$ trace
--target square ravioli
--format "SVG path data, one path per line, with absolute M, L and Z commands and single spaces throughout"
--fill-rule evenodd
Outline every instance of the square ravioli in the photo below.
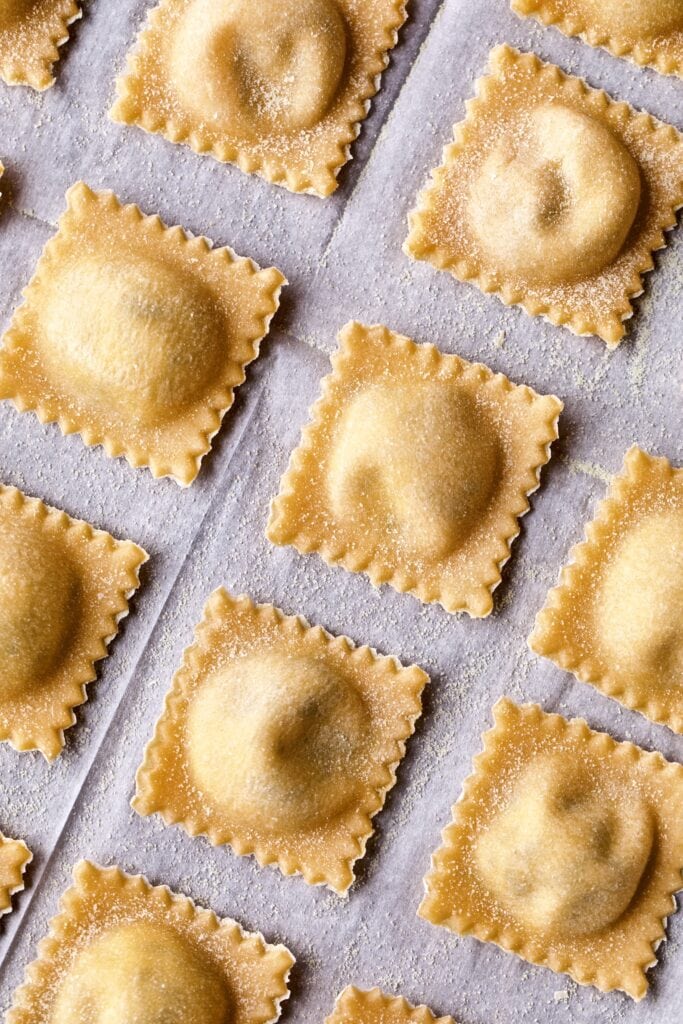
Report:
M 144 216 L 136 205 L 124 205 L 110 192 L 95 193 L 79 182 L 67 192 L 68 208 L 59 221 L 58 233 L 48 242 L 0 348 L 0 398 L 11 399 L 20 411 L 34 410 L 42 422 L 57 421 L 64 434 L 78 432 L 86 445 L 102 444 L 110 457 L 123 455 L 133 467 L 149 467 L 154 477 L 170 476 L 185 487 L 193 481 L 234 398 L 234 389 L 245 380 L 245 367 L 256 358 L 278 304 L 284 277 L 275 269 L 259 270 L 250 259 L 238 258 L 227 248 L 213 249 L 205 237 L 190 237 L 179 227 L 167 228 L 157 216 Z
M 383 993 L 378 987 L 368 991 L 361 990 L 353 986 L 347 986 L 337 998 L 333 1012 L 326 1020 L 324 1024 L 456 1024 L 451 1017 L 436 1018 L 432 1011 L 424 1005 L 415 1007 L 402 997 L 393 997 Z
M 23 841 L 5 838 L 0 832 L 0 916 L 10 912 L 12 908 L 11 900 L 13 895 L 24 888 L 24 882 L 23 878 L 26 868 L 32 859 L 32 853 Z
M 466 781 L 425 880 L 426 894 L 417 913 L 428 922 L 493 943 L 527 961 L 571 976 L 576 982 L 606 991 L 618 989 L 639 1001 L 648 989 L 647 969 L 656 963 L 655 949 L 665 936 L 666 919 L 676 908 L 674 894 L 682 888 L 683 852 L 683 766 L 589 729 L 585 721 L 544 713 L 538 705 L 518 706 L 505 697 L 494 706 L 494 727 L 483 736 L 484 750 L 474 758 L 474 772 Z
M 406 0 L 268 0 L 268 4 L 244 0 L 162 0 L 152 12 L 117 86 L 117 99 L 110 113 L 113 121 L 138 126 L 226 162 L 235 163 L 246 173 L 255 173 L 294 192 L 310 192 L 326 198 L 336 189 L 339 170 L 350 158 L 350 146 L 357 137 L 406 16 Z
M 371 818 L 381 810 L 421 711 L 421 694 L 428 676 L 416 666 L 404 668 L 392 657 L 381 657 L 368 647 L 357 647 L 346 637 L 336 637 L 298 617 L 289 617 L 271 605 L 256 605 L 246 596 L 234 598 L 221 588 L 209 598 L 193 644 L 185 654 L 139 772 L 133 806 L 142 816 L 159 812 L 167 824 L 179 824 L 191 835 L 205 835 L 213 845 L 229 844 L 238 855 L 254 854 L 260 865 L 276 864 L 284 875 L 300 873 L 310 885 L 325 884 L 343 896 L 354 881 L 353 864 L 363 856 L 373 828 Z
M 442 167 L 437 168 L 411 216 L 405 252 L 497 296 L 506 304 L 519 306 L 579 335 L 598 335 L 613 349 L 625 334 L 624 322 L 634 314 L 631 299 L 643 292 L 642 274 L 653 269 L 652 252 L 666 246 L 664 231 L 676 225 L 676 210 L 683 205 L 683 138 L 674 128 L 590 88 L 583 80 L 565 75 L 559 68 L 504 45 L 491 51 L 489 75 L 476 83 L 476 98 L 468 101 L 466 120 L 454 127 L 454 142 L 445 148 Z
M 321 394 L 272 505 L 266 536 L 275 544 L 292 544 L 300 553 L 317 552 L 329 563 L 367 574 L 375 586 L 386 583 L 425 602 L 438 602 L 451 613 L 463 611 L 478 618 L 493 611 L 493 593 L 520 527 L 517 520 L 529 510 L 528 496 L 539 487 L 540 470 L 548 461 L 563 403 L 553 396 L 541 396 L 480 365 L 441 353 L 432 345 L 420 345 L 381 326 L 368 327 L 352 322 L 340 334 L 340 350 L 332 357 L 333 372 L 323 381 Z
M 544 609 L 539 613 L 529 643 L 532 650 L 553 660 L 557 665 L 630 708 L 683 734 L 683 469 L 674 469 L 666 458 L 653 458 L 635 446 L 627 453 L 622 474 L 614 478 L 607 498 L 598 505 L 595 519 L 586 527 L 586 539 L 571 551 L 569 563 L 563 568 L 558 586 L 549 592 Z
M 0 79 L 10 85 L 26 85 L 42 92 L 54 84 L 53 65 L 59 58 L 58 48 L 69 39 L 69 26 L 81 16 L 82 12 L 76 0 L 3 0 L 0 10 Z
M 521 16 L 533 16 L 546 25 L 553 25 L 568 36 L 579 36 L 591 46 L 607 48 L 614 56 L 630 58 L 638 64 L 651 66 L 663 74 L 683 75 L 683 4 L 679 0 L 575 0 L 511 0 L 512 9 Z
M 288 977 L 295 959 L 283 945 L 268 945 L 259 933 L 247 933 L 233 920 L 220 918 L 164 886 L 153 886 L 142 876 L 129 876 L 116 867 L 104 868 L 82 860 L 74 870 L 74 883 L 62 897 L 59 915 L 51 921 L 48 935 L 38 945 L 38 959 L 28 967 L 25 982 L 15 993 L 5 1024 L 119 1024 L 226 1024 L 272 1024 L 280 1015 L 280 1003 L 289 996 Z
M 64 730 L 76 722 L 73 709 L 86 701 L 86 684 L 96 678 L 95 662 L 107 656 L 107 646 L 117 633 L 119 620 L 128 613 L 128 601 L 139 586 L 139 569 L 149 556 L 131 541 L 116 541 L 112 536 L 24 494 L 14 488 L 0 485 L 0 661 L 3 667 L 0 682 L 0 737 L 20 751 L 37 750 L 52 761 L 64 747 Z

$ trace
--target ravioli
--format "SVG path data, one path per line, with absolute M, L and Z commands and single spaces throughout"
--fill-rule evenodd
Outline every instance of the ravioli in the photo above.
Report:
M 663 74 L 683 75 L 683 0 L 555 0 L 511 0 L 512 8 L 518 15 L 535 17 L 546 25 L 554 25 L 567 35 L 578 35 L 591 45 L 603 47 L 616 56 L 629 58 L 638 64 L 651 66 Z
M 518 520 L 529 508 L 528 495 L 538 488 L 541 467 L 548 461 L 563 403 L 553 396 L 540 396 L 483 367 L 415 343 L 380 326 L 368 327 L 353 322 L 343 329 L 332 372 L 323 383 L 321 395 L 271 506 L 267 535 L 274 544 L 292 544 L 300 553 L 318 552 L 328 563 L 367 573 L 374 585 L 386 583 L 425 602 L 439 602 L 449 612 L 465 611 L 475 617 L 488 615 L 493 607 L 492 594 L 519 530 Z
M 64 747 L 64 730 L 75 723 L 74 708 L 86 701 L 86 684 L 96 678 L 95 662 L 107 656 L 107 646 L 117 633 L 119 620 L 128 613 L 129 599 L 139 586 L 139 570 L 148 555 L 131 541 L 121 541 L 11 488 L 0 485 L 0 659 L 3 669 L 0 679 L 0 740 L 7 740 L 19 751 L 38 749 L 51 761 Z
M 554 102 L 537 105 L 530 114 L 527 132 L 512 155 L 509 137 L 503 137 L 484 162 L 472 188 L 468 210 L 471 228 L 497 273 L 513 276 L 533 286 L 567 284 L 601 272 L 618 257 L 638 214 L 641 197 L 641 182 L 638 164 L 612 131 L 593 117 Z
M 380 657 L 366 647 L 356 648 L 346 637 L 336 638 L 268 605 L 255 605 L 246 597 L 233 598 L 221 589 L 210 597 L 193 646 L 186 653 L 138 775 L 134 808 L 143 815 L 159 812 L 167 823 L 178 823 L 191 835 L 206 834 L 213 845 L 230 844 L 238 855 L 254 854 L 261 864 L 276 864 L 284 874 L 301 873 L 309 884 L 324 884 L 343 895 L 354 881 L 353 867 L 373 830 L 371 819 L 381 809 L 421 710 L 420 695 L 428 677 L 417 667 L 402 668 L 393 658 Z
M 627 453 L 622 473 L 614 478 L 608 497 L 599 504 L 595 518 L 587 527 L 585 541 L 572 550 L 569 563 L 562 571 L 558 585 L 549 594 L 529 641 L 531 648 L 618 701 L 679 733 L 683 733 L 683 469 L 674 469 L 666 459 L 652 457 L 635 446 Z
M 62 897 L 60 914 L 52 920 L 48 936 L 40 943 L 38 960 L 28 968 L 25 983 L 16 991 L 6 1024 L 264 1024 L 278 1020 L 282 1001 L 289 996 L 288 976 L 295 959 L 283 945 L 268 945 L 259 933 L 246 933 L 234 920 L 217 918 L 212 912 L 197 908 L 192 901 L 161 886 L 152 887 L 142 876 L 129 876 L 116 867 L 104 868 L 82 860 L 74 870 L 74 884 Z
M 325 197 L 337 188 L 337 175 L 350 156 L 350 148 L 359 131 L 406 16 L 405 0 L 271 0 L 266 5 L 243 0 L 162 0 L 150 16 L 129 59 L 126 72 L 117 80 L 117 99 L 110 113 L 113 121 L 138 126 L 228 163 L 296 192 L 310 192 Z
M 157 217 L 145 217 L 135 205 L 124 206 L 110 193 L 94 193 L 81 182 L 67 193 L 68 209 L 60 220 L 58 233 L 48 243 L 5 337 L 0 354 L 0 397 L 11 399 L 20 410 L 34 410 L 42 421 L 57 421 L 64 433 L 79 432 L 87 445 L 102 444 L 109 455 L 123 455 L 133 467 L 148 466 L 155 477 L 170 476 L 185 487 L 196 478 L 203 458 L 234 399 L 234 389 L 245 380 L 245 367 L 256 358 L 278 304 L 284 278 L 277 269 L 259 270 L 251 260 L 236 257 L 227 249 L 212 249 L 205 238 L 189 238 L 181 228 L 166 228 Z
M 494 727 L 484 735 L 484 749 L 474 760 L 474 772 L 466 781 L 425 880 L 426 894 L 417 913 L 429 922 L 494 943 L 528 961 L 571 976 L 576 982 L 606 991 L 618 989 L 639 1001 L 648 990 L 647 970 L 656 962 L 655 949 L 665 936 L 665 920 L 674 910 L 673 894 L 682 887 L 683 823 L 677 810 L 683 797 L 683 767 L 628 743 L 617 743 L 608 735 L 591 731 L 583 720 L 545 714 L 538 705 L 518 706 L 504 697 L 493 707 Z
M 643 291 L 642 274 L 654 268 L 652 253 L 666 244 L 664 232 L 676 226 L 676 211 L 683 203 L 683 139 L 675 129 L 612 99 L 531 54 L 521 54 L 505 45 L 491 51 L 489 75 L 477 82 L 476 97 L 468 103 L 466 120 L 454 128 L 454 142 L 445 148 L 442 166 L 436 169 L 410 217 L 410 231 L 404 248 L 409 257 L 426 261 L 479 288 L 580 335 L 598 335 L 613 349 L 625 335 L 625 321 L 633 315 L 632 299 Z
M 455 1024 L 451 1017 L 437 1018 L 427 1006 L 413 1006 L 405 998 L 389 996 L 377 988 L 366 991 L 348 985 L 338 996 L 332 1014 L 326 1018 L 325 1024 Z
M 82 12 L 77 0 L 0 0 L 0 79 L 10 85 L 25 85 L 41 92 L 54 84 L 53 66 L 59 57 L 58 47 L 62 46 L 69 38 L 69 26 L 81 17 Z

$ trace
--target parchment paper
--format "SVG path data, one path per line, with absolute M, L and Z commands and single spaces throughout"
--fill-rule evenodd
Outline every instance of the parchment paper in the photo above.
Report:
M 321 1024 L 344 984 L 379 985 L 467 1024 L 614 1024 L 677 1024 L 683 1018 L 683 917 L 673 918 L 648 999 L 637 1006 L 619 994 L 603 995 L 469 938 L 458 938 L 415 918 L 426 870 L 498 695 L 533 701 L 681 761 L 683 741 L 529 653 L 525 641 L 537 610 L 630 443 L 683 462 L 681 425 L 683 237 L 676 231 L 648 281 L 628 340 L 611 355 L 601 342 L 551 327 L 401 255 L 407 212 L 445 144 L 492 46 L 506 39 L 683 128 L 683 83 L 636 67 L 510 14 L 505 0 L 411 0 L 411 16 L 338 192 L 330 201 L 295 196 L 185 149 L 106 121 L 115 79 L 147 9 L 139 0 L 92 0 L 57 66 L 59 83 L 46 95 L 0 88 L 0 155 L 7 167 L 0 230 L 0 314 L 5 325 L 64 204 L 63 193 L 77 178 L 115 190 L 125 199 L 287 273 L 291 284 L 261 359 L 253 365 L 196 484 L 186 491 L 91 449 L 5 404 L 0 409 L 0 479 L 147 548 L 153 558 L 143 570 L 143 585 L 55 765 L 3 745 L 0 751 L 0 830 L 25 838 L 35 853 L 26 891 L 15 898 L 15 911 L 0 922 L 0 1009 L 7 1007 L 78 859 L 85 856 L 143 873 L 289 946 L 298 958 L 284 1020 Z M 431 675 L 425 709 L 348 901 L 208 844 L 129 810 L 135 772 L 173 674 L 210 591 L 221 583 L 424 667 Z M 263 536 L 268 506 L 328 365 L 337 330 L 349 318 L 377 321 L 507 374 L 566 401 L 559 442 L 497 593 L 497 611 L 485 622 L 457 618 L 389 590 L 375 592 L 364 578 L 326 567 L 318 558 L 270 547 Z

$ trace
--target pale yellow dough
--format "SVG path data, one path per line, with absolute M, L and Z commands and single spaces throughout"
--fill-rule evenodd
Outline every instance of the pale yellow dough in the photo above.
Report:
M 566 755 L 549 753 L 536 758 L 518 778 L 510 802 L 478 841 L 474 853 L 477 868 L 486 884 L 514 917 L 532 930 L 560 937 L 588 936 L 615 923 L 630 906 L 649 860 L 654 838 L 654 823 L 646 801 L 637 794 L 624 806 L 620 803 L 621 791 L 596 792 L 595 779 L 581 766 L 569 762 Z
M 26 85 L 42 91 L 54 84 L 53 66 L 59 57 L 58 47 L 69 39 L 69 25 L 81 17 L 82 12 L 77 0 L 0 0 L 0 79 L 10 85 Z
M 540 471 L 548 460 L 562 405 L 554 396 L 541 396 L 483 367 L 439 352 L 431 345 L 419 345 L 382 327 L 351 323 L 342 332 L 331 375 L 324 380 L 321 395 L 272 504 L 267 536 L 275 544 L 291 544 L 303 553 L 317 551 L 327 562 L 366 573 L 375 585 L 387 583 L 426 602 L 439 602 L 450 612 L 465 611 L 474 616 L 486 616 L 493 608 L 492 594 L 519 529 L 518 520 L 529 508 L 528 495 L 538 488 Z
M 314 127 L 326 114 L 338 91 L 346 63 L 347 43 L 345 21 L 335 0 L 275 0 L 266 6 L 256 6 L 249 0 L 233 0 L 228 4 L 207 0 L 195 0 L 184 13 L 173 43 L 170 65 L 171 79 L 183 104 L 200 119 L 209 118 L 212 124 L 227 131 L 237 129 L 248 138 L 257 140 L 264 131 L 297 133 Z M 198 53 L 207 59 L 207 75 L 197 78 Z
M 118 631 L 118 622 L 128 612 L 128 601 L 139 585 L 139 568 L 148 557 L 140 547 L 128 541 L 118 542 L 111 536 L 23 494 L 18 490 L 0 485 L 0 734 L 0 740 L 7 740 L 19 751 L 38 749 L 51 761 L 64 746 L 64 730 L 76 722 L 73 708 L 86 700 L 85 686 L 96 677 L 95 662 L 107 656 L 107 645 Z
M 117 80 L 118 97 L 110 114 L 113 120 L 163 134 L 173 142 L 184 142 L 198 153 L 205 153 L 293 190 L 329 196 L 337 186 L 337 175 L 350 156 L 350 147 L 365 119 L 405 17 L 405 0 L 270 0 L 266 3 L 253 3 L 249 0 L 163 0 L 151 14 L 128 61 L 128 71 Z
M 48 936 L 40 942 L 38 960 L 28 967 L 25 984 L 17 990 L 6 1024 L 272 1024 L 280 1015 L 280 1003 L 289 996 L 287 979 L 295 959 L 283 945 L 268 945 L 260 934 L 246 934 L 235 921 L 217 918 L 212 912 L 197 908 L 189 898 L 171 893 L 165 886 L 152 887 L 143 877 L 126 875 L 119 868 L 101 868 L 83 860 L 74 870 L 74 885 L 63 895 L 60 914 L 52 920 Z
M 354 986 L 347 986 L 337 998 L 332 1014 L 326 1018 L 325 1024 L 456 1024 L 451 1017 L 436 1018 L 432 1011 L 426 1006 L 413 1006 L 405 998 L 389 996 L 376 987 L 367 991 L 358 989 Z
M 238 258 L 226 249 L 212 249 L 205 238 L 189 238 L 181 228 L 166 228 L 157 217 L 145 217 L 136 206 L 124 206 L 110 193 L 94 193 L 81 182 L 67 192 L 68 209 L 61 219 L 57 235 L 48 243 L 5 337 L 0 355 L 0 398 L 11 398 L 20 410 L 35 410 L 42 422 L 56 420 L 64 433 L 79 432 L 86 444 L 103 444 L 109 455 L 124 455 L 132 466 L 149 466 L 154 476 L 170 476 L 186 487 L 196 478 L 201 462 L 234 399 L 234 389 L 245 380 L 245 368 L 257 355 L 279 302 L 284 277 L 276 269 L 259 270 L 251 260 Z
M 641 197 L 640 175 L 636 161 L 610 130 L 591 117 L 562 105 L 549 103 L 539 105 L 530 114 L 526 132 L 516 145 L 504 137 L 488 156 L 473 184 L 468 210 L 470 226 L 498 273 L 509 274 L 535 285 L 567 284 L 600 272 L 618 256 L 636 218 Z
M 518 706 L 505 697 L 494 706 L 494 727 L 484 735 L 484 751 L 474 759 L 474 773 L 465 781 L 462 795 L 452 809 L 453 819 L 442 835 L 443 843 L 433 856 L 419 915 L 432 923 L 494 943 L 528 961 L 571 976 L 576 982 L 608 991 L 619 988 L 638 1001 L 648 992 L 646 970 L 656 962 L 655 949 L 665 934 L 665 920 L 677 908 L 673 896 L 683 885 L 683 823 L 678 809 L 683 799 L 683 766 L 591 730 L 584 721 L 545 714 L 538 705 Z
M 297 192 L 309 191 L 327 197 L 337 186 L 337 176 L 360 129 L 406 15 L 406 0 L 270 0 L 264 4 L 245 0 L 163 0 L 151 14 L 117 86 L 118 97 L 110 114 L 115 121 L 136 125 L 192 147 Z
M 255 605 L 246 597 L 233 598 L 221 589 L 210 597 L 193 646 L 187 651 L 137 777 L 137 792 L 132 804 L 140 814 L 161 813 L 167 823 L 178 823 L 192 835 L 205 834 L 214 845 L 229 843 L 238 854 L 255 854 L 260 864 L 276 863 L 284 874 L 301 873 L 309 884 L 326 884 L 342 895 L 353 882 L 353 863 L 362 856 L 373 827 L 370 819 L 381 809 L 421 709 L 420 695 L 428 677 L 417 667 L 402 668 L 393 658 L 381 658 L 368 648 L 355 648 L 347 637 L 335 638 L 298 618 L 286 617 L 271 605 Z
M 652 252 L 665 246 L 664 231 L 676 225 L 676 211 L 683 203 L 683 138 L 672 128 L 613 100 L 533 56 L 500 45 L 490 55 L 490 74 L 476 83 L 476 98 L 468 102 L 466 120 L 454 128 L 454 139 L 411 215 L 405 252 L 499 296 L 505 303 L 522 305 L 531 315 L 540 315 L 579 334 L 596 334 L 614 348 L 625 334 L 624 321 L 633 315 L 631 299 L 642 292 L 642 274 L 653 268 Z
M 661 73 L 683 76 L 683 0 L 511 0 L 512 9 L 521 16 L 534 16 L 544 24 L 556 26 L 567 35 L 578 35 L 591 45 L 604 47 L 617 56 L 627 57 L 639 64 L 652 66 Z
M 571 551 L 569 564 L 563 569 L 558 586 L 549 593 L 545 608 L 539 614 L 529 642 L 532 649 L 633 709 L 683 734 L 683 469 L 673 469 L 666 459 L 655 459 L 635 447 L 627 453 L 623 473 L 615 478 L 607 498 L 599 504 L 596 516 L 586 529 L 586 540 Z
M 79 953 L 58 986 L 51 1024 L 76 1024 L 81 1021 L 109 1024 L 230 1024 L 228 985 L 212 963 L 167 925 L 140 920 L 106 929 Z
M 24 888 L 24 873 L 32 858 L 32 853 L 23 841 L 6 838 L 0 833 L 0 916 L 10 912 L 12 908 L 12 896 Z
M 363 781 L 357 770 L 363 761 L 369 716 L 359 691 L 344 678 L 315 660 L 276 653 L 243 657 L 208 679 L 188 710 L 187 734 L 189 768 L 198 788 L 235 820 L 280 834 L 313 826 L 346 810 L 363 797 Z M 315 785 L 310 784 L 313 767 L 316 774 Z
M 448 557 L 464 542 L 486 510 L 493 493 L 501 458 L 494 433 L 481 417 L 471 395 L 437 379 L 431 382 L 417 382 L 413 389 L 402 389 L 388 385 L 371 386 L 359 393 L 342 413 L 337 439 L 330 454 L 328 493 L 332 508 L 337 518 L 364 521 L 378 538 L 384 532 L 388 517 L 394 522 L 401 543 L 414 558 L 432 561 Z M 478 473 L 470 474 L 474 454 Z

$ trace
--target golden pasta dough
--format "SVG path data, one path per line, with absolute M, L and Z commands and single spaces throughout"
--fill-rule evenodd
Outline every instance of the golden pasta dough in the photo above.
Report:
M 142 1024 L 272 1024 L 279 1018 L 281 1002 L 289 996 L 288 976 L 295 959 L 283 945 L 268 945 L 260 934 L 246 933 L 234 920 L 217 918 L 212 912 L 198 908 L 189 898 L 170 892 L 166 886 L 153 886 L 142 876 L 129 876 L 116 867 L 104 868 L 82 860 L 74 870 L 74 884 L 62 897 L 60 914 L 51 921 L 49 933 L 39 944 L 38 959 L 28 967 L 25 983 L 16 991 L 6 1024 Z
M 665 920 L 675 909 L 674 894 L 680 889 L 683 864 L 683 824 L 679 810 L 683 796 L 683 767 L 628 743 L 617 743 L 609 735 L 591 731 L 583 720 L 545 714 L 538 705 L 518 706 L 505 697 L 494 706 L 494 727 L 483 736 L 483 751 L 474 758 L 474 772 L 466 781 L 427 876 L 419 915 L 433 924 L 494 943 L 528 961 L 571 976 L 576 982 L 606 991 L 620 989 L 638 1001 L 648 992 L 647 970 L 656 962 L 655 950 L 665 935 Z
M 350 157 L 350 146 L 358 135 L 406 14 L 405 0 L 270 0 L 264 4 L 247 0 L 162 0 L 150 15 L 117 85 L 117 99 L 111 111 L 112 120 L 160 133 L 173 142 L 181 143 L 294 191 L 327 196 L 337 188 L 337 174 Z
M 518 305 L 580 335 L 598 335 L 612 349 L 625 335 L 625 321 L 633 315 L 632 299 L 643 291 L 642 274 L 653 269 L 652 253 L 666 244 L 664 232 L 676 225 L 676 211 L 683 203 L 683 138 L 675 129 L 612 99 L 530 54 L 521 54 L 506 45 L 491 52 L 489 74 L 477 82 L 475 98 L 467 102 L 467 118 L 455 127 L 453 140 L 410 216 L 410 232 L 405 245 L 405 252 L 501 298 L 506 304 Z
M 493 607 L 492 594 L 519 530 L 518 520 L 529 508 L 528 495 L 538 488 L 541 467 L 548 461 L 563 403 L 553 396 L 541 396 L 480 365 L 438 352 L 432 345 L 419 345 L 380 326 L 368 327 L 352 322 L 340 334 L 341 347 L 333 358 L 333 373 L 323 381 L 322 392 L 271 507 L 267 536 L 275 544 L 291 544 L 301 553 L 318 552 L 328 563 L 367 574 L 375 585 L 386 583 L 425 602 L 439 602 L 449 612 L 465 611 L 475 617 L 488 615 Z
M 599 504 L 594 520 L 586 527 L 586 540 L 574 548 L 557 586 L 549 593 L 529 641 L 531 648 L 618 701 L 683 734 L 683 469 L 675 469 L 665 458 L 653 458 L 635 446 L 627 453 L 623 472 L 614 478 L 608 497 Z
M 179 823 L 190 835 L 205 834 L 213 845 L 229 843 L 238 855 L 253 854 L 261 864 L 276 864 L 284 874 L 301 873 L 309 884 L 325 884 L 344 895 L 354 880 L 353 868 L 373 831 L 372 818 L 381 809 L 421 710 L 420 695 L 428 677 L 417 667 L 402 668 L 393 658 L 381 657 L 366 647 L 357 648 L 345 637 L 336 638 L 298 618 L 287 617 L 271 605 L 255 605 L 246 597 L 233 598 L 221 589 L 210 597 L 193 646 L 187 650 L 139 772 L 133 807 L 143 815 L 159 812 L 167 823 Z

